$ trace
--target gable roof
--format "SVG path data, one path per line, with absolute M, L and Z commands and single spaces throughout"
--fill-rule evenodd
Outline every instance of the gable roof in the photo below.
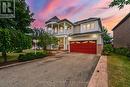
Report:
M 90 22 L 93 21 L 99 20 L 101 18 L 91 18 L 87 19 L 75 22 L 74 24 L 77 25 L 84 23 Z
M 128 13 L 128 15 L 123 18 L 112 30 L 113 31 L 114 30 L 123 23 L 130 17 L 130 13 Z
M 57 22 L 61 20 L 56 16 L 53 17 L 44 23 L 46 23 L 46 24 L 50 22 Z
M 63 19 L 58 22 L 61 22 L 66 21 L 71 24 L 74 25 L 72 22 L 67 19 Z

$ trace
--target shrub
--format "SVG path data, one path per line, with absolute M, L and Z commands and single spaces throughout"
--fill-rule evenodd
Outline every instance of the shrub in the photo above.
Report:
M 130 56 L 130 50 L 126 48 L 114 48 L 114 53 L 126 56 Z
M 108 55 L 112 52 L 113 52 L 113 48 L 111 44 L 106 44 L 105 46 L 104 44 L 103 53 L 103 54 Z
M 128 58 L 130 58 L 130 51 L 127 55 Z
M 46 51 L 42 52 L 37 52 L 36 54 L 34 53 L 21 54 L 19 55 L 18 59 L 20 62 L 25 61 L 36 59 L 41 58 L 48 56 L 48 52 Z

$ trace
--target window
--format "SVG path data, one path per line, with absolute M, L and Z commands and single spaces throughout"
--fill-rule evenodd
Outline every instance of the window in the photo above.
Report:
M 90 29 L 91 25 L 90 27 L 90 24 L 87 24 L 87 29 Z
M 86 29 L 86 25 L 83 25 L 83 29 Z
M 61 27 L 60 30 L 60 32 L 63 32 L 63 27 Z
M 94 29 L 95 27 L 95 23 L 91 23 L 91 29 Z
M 55 27 L 55 33 L 59 32 L 58 31 L 57 27 L 56 29 Z

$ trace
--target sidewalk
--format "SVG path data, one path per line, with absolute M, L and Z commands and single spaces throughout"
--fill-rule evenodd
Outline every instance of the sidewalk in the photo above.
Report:
M 108 87 L 108 80 L 107 67 L 107 56 L 101 56 L 101 57 L 94 72 L 92 76 L 88 85 L 88 87 Z

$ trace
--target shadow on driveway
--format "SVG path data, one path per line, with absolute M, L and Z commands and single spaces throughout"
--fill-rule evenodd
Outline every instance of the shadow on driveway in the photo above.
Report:
M 0 87 L 86 87 L 89 80 L 92 74 L 99 59 L 99 57 L 95 55 L 88 54 L 74 53 L 67 54 L 63 53 L 49 58 L 37 61 L 34 62 L 21 65 L 8 68 L 2 69 L 0 71 Z

